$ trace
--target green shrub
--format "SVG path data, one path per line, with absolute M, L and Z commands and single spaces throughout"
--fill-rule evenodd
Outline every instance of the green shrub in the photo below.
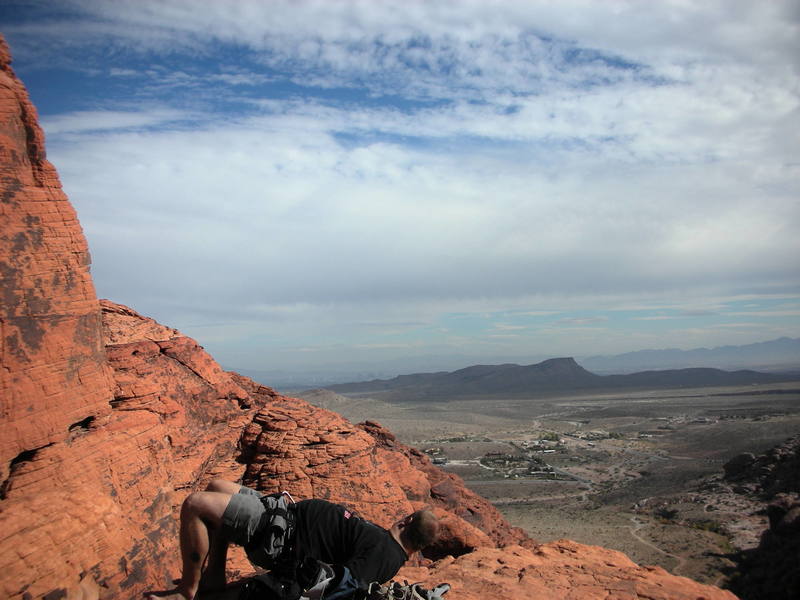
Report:
M 696 520 L 693 520 L 688 523 L 688 526 L 699 530 L 709 531 L 721 535 L 725 535 L 725 531 L 722 525 L 717 521 L 709 519 L 700 519 Z
M 660 507 L 654 512 L 655 516 L 661 519 L 670 521 L 674 520 L 677 516 L 679 511 L 677 509 L 673 509 L 666 507 Z

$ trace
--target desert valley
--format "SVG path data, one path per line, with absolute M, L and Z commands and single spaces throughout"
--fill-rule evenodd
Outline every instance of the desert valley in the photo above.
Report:
M 409 400 L 372 382 L 332 387 L 344 391 L 312 390 L 298 394 L 313 404 L 327 407 L 355 420 L 367 414 L 393 430 L 404 443 L 421 448 L 443 469 L 463 477 L 467 486 L 492 502 L 513 525 L 519 526 L 537 540 L 570 539 L 621 550 L 638 562 L 659 565 L 672 572 L 717 585 L 734 583 L 739 573 L 738 553 L 756 548 L 769 525 L 764 499 L 754 481 L 739 482 L 731 462 L 738 457 L 761 454 L 793 437 L 793 452 L 800 450 L 800 385 L 796 380 L 735 386 L 569 392 L 545 391 L 525 397 L 416 398 L 412 387 Z M 790 492 L 800 476 L 798 470 L 786 490 Z

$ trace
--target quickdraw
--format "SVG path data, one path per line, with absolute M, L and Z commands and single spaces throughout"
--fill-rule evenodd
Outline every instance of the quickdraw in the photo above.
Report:
M 440 584 L 432 590 L 427 590 L 418 583 L 410 584 L 406 581 L 402 584 L 393 581 L 384 586 L 376 583 L 370 584 L 367 594 L 366 600 L 443 600 L 443 595 L 450 590 L 450 585 L 446 583 Z

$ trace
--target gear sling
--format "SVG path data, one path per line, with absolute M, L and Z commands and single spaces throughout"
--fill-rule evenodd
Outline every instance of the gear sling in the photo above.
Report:
M 307 557 L 301 561 L 294 543 L 296 527 L 294 501 L 288 491 L 260 497 L 266 510 L 258 527 L 262 534 L 244 548 L 251 563 L 270 570 L 267 574 L 259 575 L 245 583 L 239 596 L 239 600 L 298 600 L 305 590 L 316 589 L 320 595 L 325 594 L 325 598 L 332 600 L 348 598 L 358 591 L 358 586 L 346 567 L 334 567 Z

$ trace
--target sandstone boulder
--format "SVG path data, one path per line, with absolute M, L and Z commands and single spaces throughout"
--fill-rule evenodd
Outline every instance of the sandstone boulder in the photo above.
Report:
M 481 548 L 456 558 L 446 558 L 427 568 L 405 567 L 398 576 L 411 581 L 420 581 L 429 589 L 442 582 L 450 582 L 452 589 L 445 598 L 456 600 L 483 600 L 494 598 L 553 600 L 737 600 L 733 593 L 698 583 L 689 579 L 672 575 L 658 567 L 642 567 L 635 564 L 623 553 L 599 547 L 582 545 L 568 540 L 559 540 L 530 549 L 517 546 L 501 548 Z
M 767 502 L 766 509 L 769 520 L 769 529 L 764 531 L 757 547 L 740 552 L 735 558 L 737 563 L 736 571 L 731 579 L 730 587 L 746 600 L 793 600 L 800 597 L 800 436 L 795 436 L 761 454 L 740 462 L 741 468 L 736 470 L 735 480 L 740 482 L 733 490 Z M 726 464 L 726 479 L 730 476 Z
M 739 478 L 746 476 L 750 468 L 755 463 L 755 455 L 751 453 L 743 453 L 736 456 L 724 464 L 723 467 L 726 479 L 733 481 Z

